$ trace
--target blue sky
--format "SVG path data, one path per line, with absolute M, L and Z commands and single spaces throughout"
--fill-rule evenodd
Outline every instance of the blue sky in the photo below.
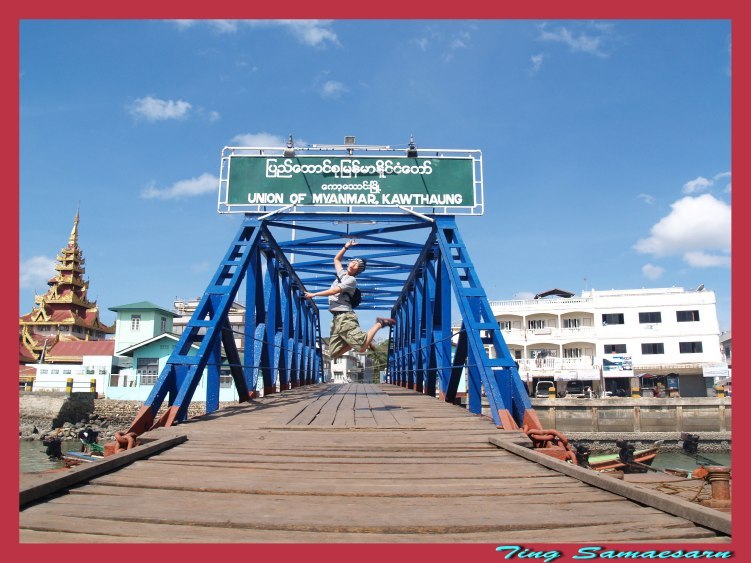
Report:
M 365 144 L 405 146 L 411 133 L 419 147 L 477 149 L 484 153 L 485 215 L 457 220 L 490 300 L 521 298 L 555 287 L 578 293 L 584 289 L 705 286 L 717 293 L 720 329 L 730 329 L 731 74 L 730 23 L 726 20 L 575 20 L 305 21 L 25 20 L 20 25 L 20 245 L 19 313 L 28 312 L 52 275 L 55 255 L 66 242 L 80 202 L 80 243 L 84 252 L 91 299 L 97 299 L 106 322 L 115 321 L 109 307 L 146 299 L 170 308 L 175 297 L 192 298 L 201 295 L 238 226 L 241 218 L 215 212 L 221 149 L 227 145 L 282 144 L 291 132 L 298 143 L 341 143 L 346 134 Z

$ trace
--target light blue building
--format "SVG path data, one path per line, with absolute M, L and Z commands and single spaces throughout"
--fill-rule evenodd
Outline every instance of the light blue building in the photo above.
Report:
M 108 308 L 117 314 L 115 341 L 115 354 L 119 355 L 122 350 L 131 347 L 135 344 L 143 342 L 161 334 L 173 332 L 173 319 L 180 315 L 147 301 L 134 303 Z
M 149 302 L 145 301 L 111 308 L 117 314 L 115 338 L 116 355 L 121 357 L 121 368 L 118 374 L 113 374 L 105 391 L 106 396 L 111 399 L 145 401 L 150 393 L 180 337 L 172 332 L 174 319 L 180 315 Z M 220 369 L 220 402 L 233 402 L 239 400 L 228 366 Z M 193 396 L 198 402 L 206 399 L 206 369 Z M 194 344 L 189 354 L 193 355 L 197 352 L 198 346 Z M 223 355 L 222 361 L 227 361 Z

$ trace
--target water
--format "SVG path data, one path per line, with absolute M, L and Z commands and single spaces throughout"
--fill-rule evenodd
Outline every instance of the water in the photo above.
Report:
M 21 473 L 45 471 L 46 470 L 64 467 L 64 463 L 59 460 L 50 460 L 45 453 L 46 449 L 41 440 L 19 440 L 19 470 Z M 61 441 L 61 448 L 63 452 L 71 451 L 80 451 L 81 442 L 77 440 Z
M 687 454 L 682 450 L 676 451 L 660 451 L 652 463 L 652 467 L 663 469 L 667 468 L 674 469 L 683 469 L 691 471 L 702 465 L 710 465 L 731 466 L 731 453 L 729 450 L 714 452 L 708 452 L 702 453 L 699 447 L 699 453 L 695 456 Z

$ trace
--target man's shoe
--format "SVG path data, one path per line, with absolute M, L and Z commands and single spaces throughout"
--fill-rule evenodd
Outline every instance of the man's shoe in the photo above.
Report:
M 383 318 L 379 317 L 375 320 L 383 327 L 388 327 L 395 326 L 396 322 L 396 320 L 392 318 Z

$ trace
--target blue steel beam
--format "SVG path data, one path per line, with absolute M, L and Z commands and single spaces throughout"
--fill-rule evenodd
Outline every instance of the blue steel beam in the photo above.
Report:
M 218 407 L 222 346 L 227 356 L 230 370 L 237 389 L 240 402 L 253 398 L 259 376 L 263 378 L 265 392 L 274 393 L 278 381 L 284 389 L 290 387 L 289 339 L 297 341 L 292 349 L 303 349 L 304 383 L 297 372 L 298 383 L 304 384 L 322 380 L 320 332 L 315 329 L 320 323 L 317 307 L 303 296 L 304 284 L 296 275 L 291 265 L 262 220 L 246 217 L 212 279 L 152 390 L 128 431 L 137 434 L 157 426 L 167 426 L 185 420 L 191 400 L 201 378 L 206 372 L 207 382 L 206 411 L 211 412 Z M 245 353 L 241 363 L 228 320 L 228 314 L 243 280 L 246 285 Z M 285 300 L 294 304 L 298 322 L 292 335 L 283 319 L 290 316 L 290 305 Z M 155 416 L 166 398 L 169 406 L 157 421 Z
M 453 217 L 434 217 L 431 233 L 391 312 L 398 321 L 389 349 L 389 369 L 394 383 L 418 390 L 424 385 L 426 392 L 436 393 L 431 381 L 435 375 L 439 397 L 449 402 L 455 402 L 460 375 L 466 372 L 468 383 L 468 407 L 471 412 L 481 414 L 483 395 L 487 396 L 495 424 L 505 429 L 514 429 L 524 426 L 540 428 L 540 424 L 530 402 L 514 361 L 503 338 L 486 296 Z M 447 293 L 451 287 L 462 319 L 460 331 L 455 335 L 456 349 L 453 360 L 449 363 L 449 334 L 448 315 L 450 308 Z M 489 354 L 483 341 L 487 341 L 493 354 Z

